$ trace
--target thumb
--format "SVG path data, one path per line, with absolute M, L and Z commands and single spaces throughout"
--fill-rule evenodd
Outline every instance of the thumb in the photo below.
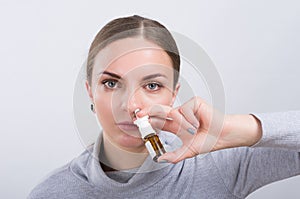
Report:
M 193 157 L 197 154 L 196 150 L 195 152 L 187 147 L 185 146 L 183 146 L 179 148 L 172 152 L 168 152 L 164 154 L 158 158 L 158 162 L 165 162 L 174 163 L 174 164 L 179 162 L 187 158 L 189 158 Z

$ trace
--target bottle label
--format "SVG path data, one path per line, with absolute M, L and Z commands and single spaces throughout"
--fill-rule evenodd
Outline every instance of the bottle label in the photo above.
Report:
M 151 157 L 154 158 L 156 155 L 156 153 L 151 144 L 150 141 L 147 141 L 145 144 L 146 147 Z

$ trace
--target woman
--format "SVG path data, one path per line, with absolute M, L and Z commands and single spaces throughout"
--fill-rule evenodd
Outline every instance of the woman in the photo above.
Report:
M 223 115 L 209 105 L 199 97 L 195 97 L 177 108 L 172 107 L 180 86 L 178 82 L 178 77 L 180 69 L 180 58 L 176 44 L 172 36 L 165 27 L 156 21 L 135 15 L 116 19 L 104 26 L 96 36 L 90 48 L 87 65 L 87 75 L 86 88 L 92 104 L 91 108 L 103 129 L 96 143 L 68 164 L 52 173 L 31 192 L 29 198 L 182 198 L 244 198 L 252 192 L 266 184 L 300 174 L 299 135 L 300 135 L 299 112 L 247 115 Z M 148 114 L 153 128 L 164 130 L 159 134 L 164 144 L 170 151 L 159 157 L 157 164 L 149 157 L 143 141 L 137 128 L 133 123 L 137 118 Z M 293 123 L 286 123 L 283 119 L 297 121 Z M 137 109 L 141 110 L 135 115 Z

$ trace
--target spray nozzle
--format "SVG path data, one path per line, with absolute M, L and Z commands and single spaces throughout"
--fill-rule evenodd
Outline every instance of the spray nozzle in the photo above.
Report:
M 134 116 L 138 119 L 137 113 L 141 110 L 139 108 L 134 111 Z
M 134 112 L 137 119 L 134 122 L 135 125 L 137 125 L 142 136 L 143 137 L 147 136 L 147 135 L 152 133 L 156 133 L 149 122 L 149 116 L 147 115 L 140 118 L 136 115 L 140 110 L 141 109 L 136 109 L 135 112 Z

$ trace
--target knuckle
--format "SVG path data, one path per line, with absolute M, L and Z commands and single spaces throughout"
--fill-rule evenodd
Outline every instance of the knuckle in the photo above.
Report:
M 194 101 L 199 102 L 203 99 L 202 98 L 198 96 L 195 96 L 191 99 Z

